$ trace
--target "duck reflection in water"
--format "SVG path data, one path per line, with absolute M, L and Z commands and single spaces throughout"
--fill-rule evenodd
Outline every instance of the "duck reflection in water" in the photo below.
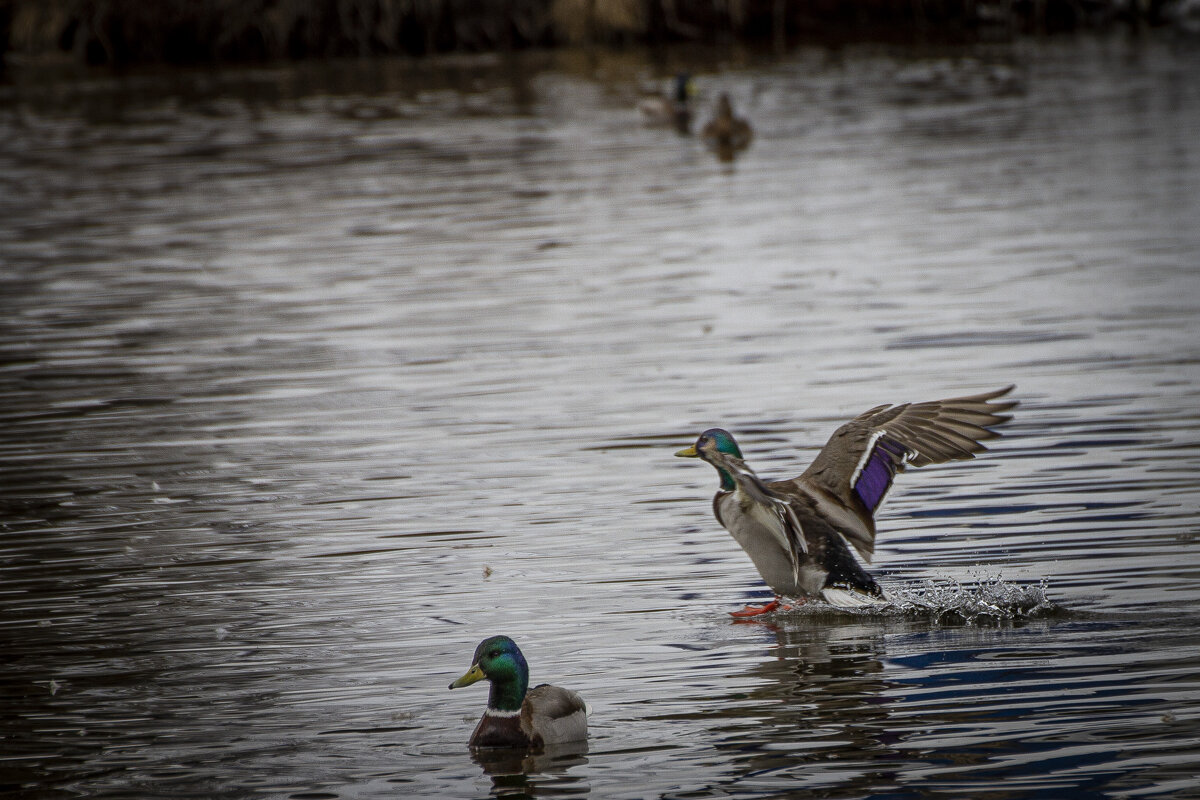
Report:
M 470 757 L 492 779 L 494 795 L 518 795 L 537 796 L 540 783 L 545 783 L 547 794 L 587 794 L 587 785 L 583 777 L 568 775 L 569 770 L 588 764 L 588 744 L 586 740 L 548 746 L 535 752 L 501 748 L 471 749 Z
M 887 680 L 882 659 L 888 629 L 875 622 L 830 624 L 827 616 L 808 616 L 767 621 L 760 617 L 735 621 L 736 634 L 760 634 L 769 651 L 742 673 L 727 675 L 720 681 L 726 688 L 696 704 L 696 711 L 670 715 L 673 719 L 697 721 L 713 734 L 716 749 L 728 752 L 732 768 L 725 780 L 736 785 L 750 776 L 793 771 L 798 775 L 813 773 L 827 763 L 838 763 L 839 796 L 868 795 L 886 768 L 873 767 L 871 773 L 850 774 L 846 762 L 882 764 L 879 754 L 893 752 L 904 735 L 894 732 L 890 708 L 900 684 Z M 696 796 L 722 796 L 728 786 L 714 785 L 697 792 Z

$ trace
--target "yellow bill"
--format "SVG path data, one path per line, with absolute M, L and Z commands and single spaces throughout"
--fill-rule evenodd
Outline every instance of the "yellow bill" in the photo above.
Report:
M 473 664 L 469 670 L 462 676 L 449 685 L 449 689 L 461 688 L 475 683 L 486 678 L 484 673 L 478 664 Z

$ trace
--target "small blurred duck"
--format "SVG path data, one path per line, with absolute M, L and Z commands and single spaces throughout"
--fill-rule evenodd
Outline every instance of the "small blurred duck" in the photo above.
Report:
M 669 92 L 653 92 L 646 95 L 638 102 L 638 109 L 645 125 L 652 126 L 674 127 L 681 135 L 690 133 L 691 114 L 690 101 L 694 91 L 694 85 L 690 75 L 686 73 L 678 73 L 672 81 Z
M 752 128 L 746 120 L 734 116 L 731 102 L 727 93 L 722 93 L 717 101 L 716 115 L 702 128 L 701 135 L 706 145 L 715 152 L 721 161 L 732 161 L 737 154 L 749 145 L 753 137 Z

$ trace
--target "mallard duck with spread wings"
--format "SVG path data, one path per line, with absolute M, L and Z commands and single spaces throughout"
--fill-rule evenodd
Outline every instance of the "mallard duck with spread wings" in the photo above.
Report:
M 747 464 L 732 434 L 718 427 L 701 433 L 694 445 L 675 453 L 681 457 L 700 458 L 717 469 L 721 483 L 713 502 L 714 515 L 745 551 L 777 597 L 771 603 L 734 612 L 733 616 L 754 616 L 779 608 L 779 597 L 819 598 L 838 606 L 864 605 L 884 597 L 881 588 L 854 557 L 851 547 L 869 564 L 873 554 L 876 531 L 874 515 L 891 487 L 895 476 L 906 468 L 969 459 L 986 449 L 982 442 L 1000 436 L 991 428 L 1012 418 L 1003 413 L 1017 406 L 1017 401 L 1001 400 L 1013 386 L 987 393 L 931 402 L 876 406 L 838 428 L 805 472 L 791 480 L 762 481 Z

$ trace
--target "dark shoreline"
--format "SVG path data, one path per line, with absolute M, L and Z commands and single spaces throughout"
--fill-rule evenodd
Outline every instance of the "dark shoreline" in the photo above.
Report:
M 588 44 L 616 46 L 657 45 L 681 42 L 766 44 L 781 48 L 804 43 L 872 40 L 969 42 L 1115 25 L 1167 24 L 1176 3 L 1171 0 L 1016 0 L 1003 3 L 980 0 L 807 0 L 746 0 L 721 4 L 691 0 L 504 0 L 496 2 L 461 0 L 146 0 L 0 0 L 0 56 L 38 58 L 55 55 L 77 63 L 94 65 L 242 63 L 289 59 L 500 51 Z

